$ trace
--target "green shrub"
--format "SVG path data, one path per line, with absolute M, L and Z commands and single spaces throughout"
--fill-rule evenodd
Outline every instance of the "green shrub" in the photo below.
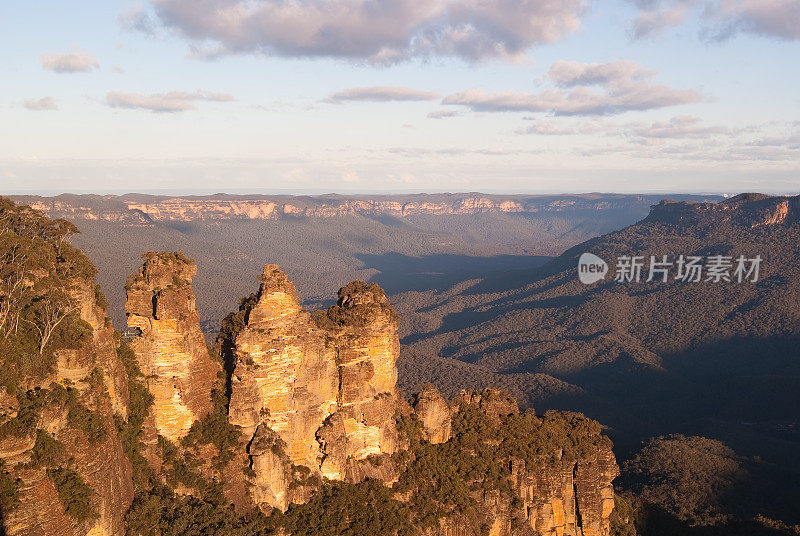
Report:
M 10 512 L 17 508 L 21 503 L 19 497 L 19 479 L 12 479 L 5 470 L 5 461 L 0 458 L 0 512 Z
M 69 404 L 68 417 L 68 424 L 72 427 L 81 430 L 86 436 L 90 443 L 95 444 L 102 442 L 106 436 L 106 429 L 102 417 L 98 412 L 90 410 L 76 399 L 73 398 Z
M 53 483 L 56 489 L 60 500 L 67 514 L 71 517 L 80 522 L 97 518 L 98 514 L 96 509 L 92 504 L 92 499 L 94 495 L 94 491 L 81 477 L 78 473 L 71 469 L 63 468 L 48 469 L 47 474 Z
M 32 467 L 45 467 L 47 468 L 56 467 L 64 461 L 66 453 L 66 448 L 64 444 L 54 438 L 44 430 L 39 430 L 37 436 L 36 441 L 32 450 L 30 463 Z

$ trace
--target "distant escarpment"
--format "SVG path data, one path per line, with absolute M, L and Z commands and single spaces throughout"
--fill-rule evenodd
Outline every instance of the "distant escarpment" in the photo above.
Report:
M 735 485 L 724 516 L 749 523 L 763 515 L 796 526 L 800 521 L 797 508 L 784 500 L 800 496 L 800 465 L 798 459 L 800 404 L 800 353 L 800 197 L 743 194 L 718 203 L 663 202 L 653 206 L 649 215 L 638 223 L 579 244 L 535 271 L 500 274 L 424 297 L 416 293 L 412 310 L 429 329 L 407 336 L 399 363 L 402 388 L 413 391 L 430 380 L 451 397 L 468 382 L 478 387 L 489 383 L 512 392 L 524 406 L 565 408 L 586 413 L 614 429 L 614 440 L 622 452 L 635 450 L 645 439 L 670 433 L 704 437 L 725 443 L 738 454 L 759 458 L 747 479 Z M 607 263 L 606 277 L 588 286 L 579 280 L 578 263 L 583 253 L 592 253 Z M 641 272 L 624 279 L 625 260 L 641 264 Z M 696 260 L 696 276 L 686 277 L 685 262 Z M 722 524 L 718 533 L 734 534 Z M 683 474 L 685 468 L 679 464 L 674 472 Z M 740 262 L 749 273 L 737 272 Z
M 657 222 L 685 227 L 695 227 L 698 231 L 713 225 L 718 226 L 724 223 L 753 227 L 777 225 L 789 225 L 800 221 L 800 197 L 781 196 L 777 197 L 754 193 L 744 193 L 718 203 L 706 203 L 680 202 L 665 200 L 652 207 L 649 216 L 642 222 L 653 223 Z
M 54 216 L 75 220 L 107 221 L 135 225 L 142 225 L 157 222 L 171 222 L 313 218 L 326 218 L 357 215 L 368 216 L 456 215 L 498 213 L 544 213 L 570 211 L 611 211 L 649 205 L 658 200 L 656 196 L 609 194 L 551 195 L 500 195 L 474 193 L 462 193 L 354 196 L 339 195 L 293 196 L 241 195 L 218 194 L 207 196 L 190 196 L 174 197 L 134 194 L 118 196 L 80 195 L 65 194 L 51 198 L 32 196 L 15 196 L 18 200 Z M 701 200 L 718 198 L 715 196 L 683 196 Z

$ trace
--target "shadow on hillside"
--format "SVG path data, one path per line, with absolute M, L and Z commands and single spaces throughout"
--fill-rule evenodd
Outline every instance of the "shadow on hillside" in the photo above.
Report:
M 462 281 L 473 279 L 481 279 L 498 272 L 538 269 L 551 258 L 544 256 L 504 255 L 489 257 L 477 257 L 465 255 L 441 254 L 425 255 L 417 257 L 391 252 L 382 255 L 366 254 L 355 255 L 364 265 L 359 269 L 373 269 L 379 271 L 369 281 L 377 283 L 388 293 L 392 294 L 410 291 L 444 290 Z
M 433 332 L 413 334 L 403 338 L 400 343 L 409 344 L 434 336 L 450 333 L 484 324 L 490 324 L 512 313 L 540 309 L 550 309 L 557 311 L 567 307 L 574 308 L 592 299 L 594 295 L 604 292 L 609 284 L 602 284 L 576 295 L 566 295 L 537 299 L 537 295 L 543 294 L 552 288 L 562 285 L 571 274 L 562 274 L 559 278 L 543 286 L 518 288 L 504 293 L 499 291 L 492 301 L 482 301 L 478 307 L 465 306 L 460 310 L 445 315 L 442 319 L 441 325 Z M 540 275 L 538 269 L 519 276 L 532 285 Z M 449 349 L 451 355 L 460 347 L 460 343 L 454 342 L 455 346 Z M 457 298 L 449 298 L 448 305 L 457 304 Z M 509 348 L 497 347 L 493 351 L 504 351 Z M 477 361 L 481 356 L 473 356 L 473 361 Z M 464 304 L 469 303 L 469 299 L 464 297 Z M 515 277 L 516 273 L 508 276 Z

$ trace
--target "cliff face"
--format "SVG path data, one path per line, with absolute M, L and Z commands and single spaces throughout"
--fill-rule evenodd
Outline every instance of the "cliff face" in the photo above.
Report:
M 489 526 L 489 535 L 497 536 L 609 536 L 611 529 L 610 517 L 614 506 L 614 492 L 612 482 L 620 473 L 609 442 L 592 440 L 599 437 L 599 427 L 584 434 L 573 434 L 570 440 L 561 439 L 563 447 L 543 449 L 542 454 L 525 460 L 522 454 L 501 448 L 503 443 L 519 433 L 521 415 L 512 397 L 494 388 L 481 391 L 463 391 L 451 401 L 449 416 L 451 420 L 467 408 L 475 408 L 498 427 L 481 439 L 493 446 L 490 450 L 501 464 L 507 463 L 512 494 L 502 493 L 496 489 L 473 491 L 472 495 L 484 517 L 482 525 Z M 430 420 L 431 407 L 437 407 L 436 415 L 440 415 L 439 394 L 434 387 L 426 387 L 416 398 L 415 413 L 423 425 L 423 437 L 442 432 L 444 428 L 424 426 Z M 438 536 L 478 535 L 482 533 L 473 520 L 461 515 L 454 515 L 440 520 L 440 527 L 427 533 Z M 524 443 L 541 441 L 538 427 L 529 430 L 530 436 L 521 438 Z M 561 423 L 543 435 L 554 437 L 560 434 Z M 566 452 L 578 444 L 578 451 Z M 547 416 L 540 426 L 547 427 Z M 509 454 L 507 462 L 501 458 Z
M 393 418 L 396 405 L 397 370 L 395 364 L 400 351 L 397 318 L 382 290 L 375 284 L 369 285 L 356 281 L 339 290 L 337 304 L 328 311 L 325 318 L 319 317 L 319 323 L 329 329 L 335 345 L 339 379 L 338 407 L 342 417 L 347 456 L 357 460 L 383 453 L 393 453 L 396 449 L 397 438 Z
M 429 215 L 450 215 L 488 213 L 543 213 L 576 210 L 609 211 L 649 205 L 658 200 L 653 197 L 588 194 L 571 196 L 536 196 L 463 193 L 459 194 L 430 194 L 371 196 L 241 196 L 227 195 L 175 197 L 132 195 L 118 196 L 86 196 L 64 195 L 53 198 L 45 198 L 34 196 L 17 196 L 21 200 L 50 215 L 72 219 L 114 222 L 130 225 L 149 225 L 156 222 L 244 220 L 301 218 L 327 218 L 351 215 L 387 215 L 402 217 L 424 214 Z
M 526 468 L 524 462 L 514 462 L 512 466 L 512 480 L 516 495 L 522 499 L 530 527 L 543 536 L 605 536 L 610 534 L 610 516 L 614 506 L 614 494 L 612 481 L 620 473 L 614 456 L 610 448 L 599 448 L 588 456 L 573 462 L 562 462 L 554 467 L 534 467 Z
M 174 442 L 185 436 L 194 421 L 210 413 L 213 406 L 211 392 L 217 381 L 218 365 L 210 358 L 200 324 L 190 283 L 196 272 L 195 265 L 180 254 L 160 253 L 147 253 L 141 270 L 129 278 L 126 284 L 126 312 L 129 327 L 138 333 L 130 344 L 135 353 L 154 398 L 153 416 L 157 433 Z
M 553 466 L 546 464 L 526 468 L 524 462 L 512 461 L 511 478 L 514 495 L 520 500 L 519 505 L 514 504 L 507 498 L 496 492 L 484 492 L 475 495 L 481 509 L 488 513 L 487 520 L 490 536 L 608 536 L 612 533 L 610 519 L 614 504 L 614 494 L 612 480 L 620 473 L 611 449 L 598 449 L 595 453 L 576 462 L 564 462 Z M 467 518 L 456 515 L 441 520 L 439 528 L 426 532 L 431 536 L 477 536 L 483 533 Z
M 415 398 L 413 408 L 414 412 L 421 422 L 425 439 L 433 444 L 444 443 L 451 438 L 452 416 L 452 411 L 447 402 L 435 386 L 428 384 L 424 388 Z
M 270 433 L 274 433 L 283 446 L 282 451 L 291 463 L 318 469 L 323 455 L 316 434 L 328 417 L 336 411 L 338 378 L 335 362 L 335 349 L 328 343 L 326 333 L 314 325 L 309 314 L 301 309 L 293 284 L 273 265 L 267 265 L 261 277 L 261 287 L 251 306 L 240 314 L 244 323 L 231 339 L 235 354 L 229 358 L 233 365 L 229 418 L 231 423 L 241 426 L 249 448 L 256 474 L 254 496 L 256 501 L 284 507 L 287 503 L 288 465 L 270 450 L 275 443 Z M 270 440 L 270 449 L 260 446 L 266 436 Z M 341 471 L 325 475 L 331 478 L 341 478 Z
M 34 536 L 124 536 L 124 515 L 133 498 L 131 468 L 116 432 L 114 415 L 127 419 L 129 405 L 127 377 L 117 355 L 113 329 L 104 308 L 97 304 L 94 282 L 76 279 L 69 290 L 78 317 L 87 324 L 88 333 L 76 347 L 56 350 L 53 370 L 43 378 L 27 378 L 12 396 L 5 387 L 1 388 L 2 412 L 0 423 L 7 427 L 0 436 L 0 459 L 7 472 L 5 477 L 16 484 L 17 507 L 2 512 L 2 528 L 7 535 Z M 84 483 L 85 512 L 66 506 L 80 490 L 74 487 L 65 492 L 65 486 L 80 480 Z M 29 429 L 22 429 L 12 421 L 17 418 L 28 422 Z
M 348 475 L 348 464 L 376 455 L 394 452 L 396 439 L 392 417 L 396 406 L 396 370 L 394 365 L 399 351 L 396 320 L 384 296 L 371 287 L 351 285 L 340 291 L 339 304 L 317 322 L 301 308 L 293 285 L 276 265 L 267 265 L 262 275 L 259 292 L 244 302 L 241 310 L 227 318 L 220 339 L 220 348 L 231 371 L 229 417 L 231 423 L 241 427 L 251 460 L 253 497 L 257 503 L 284 508 L 293 500 L 289 487 L 294 478 L 290 466 L 305 466 L 314 475 L 341 480 Z
M 800 220 L 800 196 L 779 196 L 773 197 L 761 194 L 748 193 L 739 195 L 718 203 L 700 203 L 663 201 L 651 208 L 651 213 L 643 222 L 655 222 L 694 228 L 698 230 L 728 222 L 745 227 L 757 227 L 779 225 L 789 225 Z

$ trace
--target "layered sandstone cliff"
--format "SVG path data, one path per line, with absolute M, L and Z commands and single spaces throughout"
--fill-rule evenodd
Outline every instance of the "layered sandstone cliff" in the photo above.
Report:
M 360 460 L 372 455 L 392 453 L 396 450 L 397 436 L 393 418 L 396 405 L 397 392 L 396 388 L 397 376 L 396 361 L 399 355 L 398 320 L 383 291 L 376 285 L 356 281 L 339 290 L 337 304 L 329 309 L 326 315 L 317 317 L 317 324 L 327 328 L 335 346 L 339 379 L 338 410 L 342 417 L 342 427 L 346 444 L 346 457 Z
M 157 433 L 174 442 L 185 436 L 194 422 L 211 412 L 213 406 L 211 393 L 217 382 L 218 365 L 210 357 L 200 325 L 193 292 L 190 283 L 197 270 L 193 262 L 177 253 L 151 253 L 144 254 L 145 261 L 139 272 L 129 277 L 126 286 L 127 295 L 126 310 L 128 325 L 136 334 L 130 344 L 136 355 L 154 399 L 153 416 Z
M 445 442 L 451 438 L 452 416 L 452 411 L 449 405 L 437 388 L 431 384 L 427 384 L 420 393 L 415 396 L 413 407 L 414 412 L 421 422 L 423 429 L 424 438 L 431 443 L 437 444 Z
M 645 207 L 657 201 L 656 197 L 589 194 L 569 196 L 523 195 L 505 195 L 462 193 L 458 194 L 426 194 L 371 196 L 298 196 L 294 197 L 254 195 L 250 196 L 223 195 L 180 197 L 148 196 L 131 194 L 123 196 L 86 196 L 66 195 L 50 198 L 35 196 L 18 196 L 19 199 L 50 215 L 76 220 L 104 221 L 136 226 L 152 224 L 156 222 L 248 220 L 300 218 L 326 218 L 357 215 L 388 215 L 399 217 L 418 215 L 458 215 L 488 213 L 543 213 L 576 210 L 606 211 Z
M 585 434 L 572 434 L 572 438 L 553 452 L 544 451 L 541 455 L 525 459 L 520 455 L 497 448 L 496 456 L 509 455 L 507 460 L 495 460 L 508 465 L 511 494 L 506 494 L 497 489 L 478 489 L 472 494 L 484 516 L 483 525 L 488 525 L 491 536 L 608 536 L 611 531 L 610 517 L 614 506 L 614 492 L 612 482 L 620 473 L 609 441 L 600 439 L 599 427 L 593 431 L 587 430 Z M 515 400 L 504 392 L 494 389 L 479 391 L 463 391 L 451 401 L 449 414 L 439 403 L 441 396 L 431 385 L 416 396 L 415 413 L 423 425 L 424 436 L 435 438 L 450 428 L 450 421 L 466 407 L 476 408 L 501 428 L 497 438 L 483 438 L 495 447 L 517 433 L 514 418 L 521 417 Z M 438 529 L 427 531 L 432 536 L 476 535 L 482 532 L 475 522 L 458 514 L 441 519 Z M 552 437 L 559 436 L 559 430 L 553 429 L 543 434 Z M 535 429 L 529 441 L 542 441 Z M 431 425 L 431 413 L 437 416 L 438 425 Z M 544 419 L 542 427 L 549 426 Z
M 690 228 L 695 232 L 726 222 L 745 227 L 756 227 L 780 225 L 789 225 L 800 220 L 800 196 L 770 196 L 754 193 L 744 193 L 718 203 L 706 203 L 678 202 L 665 200 L 651 207 L 651 212 L 643 222 L 648 223 L 662 223 Z
M 301 309 L 293 284 L 273 265 L 267 265 L 260 279 L 261 285 L 258 293 L 239 314 L 239 330 L 226 334 L 231 353 L 225 358 L 232 366 L 229 419 L 232 424 L 240 426 L 248 443 L 255 473 L 253 495 L 256 502 L 285 507 L 288 502 L 287 491 L 291 477 L 290 463 L 318 469 L 323 455 L 316 435 L 326 419 L 337 410 L 338 376 L 335 361 L 335 350 L 328 342 L 326 333 L 314 325 L 309 314 Z M 325 474 L 331 478 L 342 478 L 340 473 Z M 284 459 L 276 453 L 280 444 Z
M 294 286 L 275 264 L 264 267 L 259 292 L 243 302 L 241 310 L 226 319 L 218 344 L 231 373 L 229 415 L 230 422 L 241 427 L 251 461 L 252 496 L 257 503 L 283 508 L 298 498 L 292 466 L 304 466 L 314 475 L 341 480 L 353 472 L 351 465 L 372 455 L 390 454 L 395 451 L 396 439 L 393 417 L 396 405 L 396 361 L 399 351 L 396 318 L 383 293 L 376 286 L 354 283 L 340 291 L 338 304 L 316 320 L 301 308 Z
M 131 467 L 116 432 L 114 415 L 126 420 L 129 409 L 127 376 L 117 355 L 113 329 L 104 307 L 99 306 L 93 280 L 76 279 L 69 290 L 76 312 L 89 331 L 78 346 L 55 351 L 55 368 L 44 378 L 26 378 L 12 395 L 5 387 L 0 390 L 0 424 L 6 424 L 0 440 L 0 460 L 5 471 L 4 478 L 16 483 L 17 507 L 2 512 L 0 531 L 10 536 L 121 536 L 125 534 L 124 515 L 133 498 Z M 73 490 L 65 496 L 64 483 L 81 481 L 88 487 L 84 493 L 87 508 L 85 512 L 66 506 L 75 499 Z M 11 421 L 18 417 L 31 423 L 14 425 Z
M 587 456 L 575 461 L 560 460 L 555 466 L 542 466 L 526 467 L 524 461 L 512 461 L 512 481 L 516 494 L 522 501 L 530 527 L 543 536 L 607 536 L 610 532 L 610 518 L 614 505 L 613 479 L 620 474 L 615 458 L 610 448 L 598 448 Z

